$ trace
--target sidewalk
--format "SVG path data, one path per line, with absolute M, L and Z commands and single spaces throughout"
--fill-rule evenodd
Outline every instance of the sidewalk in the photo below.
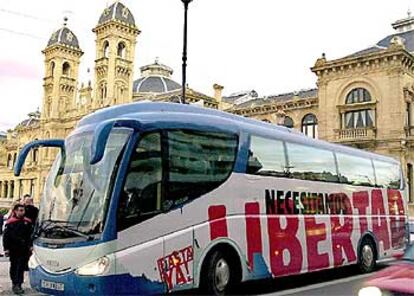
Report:
M 11 282 L 9 275 L 9 262 L 8 258 L 0 257 L 0 295 L 14 295 L 11 290 L 12 287 Z M 36 292 L 32 289 L 31 290 L 27 271 L 25 274 L 25 282 L 22 287 L 25 291 L 24 295 L 43 295 Z M 2 246 L 1 249 L 2 251 Z
M 0 257 L 0 295 L 14 295 L 11 290 L 12 287 L 11 282 L 9 275 L 9 258 L 4 257 Z M 25 276 L 25 281 L 22 287 L 25 291 L 26 292 L 22 295 L 45 295 L 43 294 L 37 293 L 36 291 L 30 288 L 30 284 L 28 276 L 28 274 L 26 271 Z M 0 238 L 0 254 L 3 254 L 2 237 L 1 235 Z

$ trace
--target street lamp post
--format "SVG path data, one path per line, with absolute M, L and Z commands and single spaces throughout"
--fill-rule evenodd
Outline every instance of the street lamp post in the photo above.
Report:
M 191 1 L 192 3 L 192 0 L 180 0 L 183 2 L 184 6 L 184 24 L 183 41 L 183 45 L 182 66 L 182 99 L 181 101 L 184 105 L 186 102 L 186 76 L 187 56 L 187 16 L 188 6 Z

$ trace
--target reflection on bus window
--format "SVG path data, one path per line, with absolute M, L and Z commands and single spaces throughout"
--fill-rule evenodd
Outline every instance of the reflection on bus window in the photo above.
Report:
M 338 162 L 338 168 L 340 176 L 340 182 L 354 185 L 363 186 L 375 186 L 375 180 L 373 167 L 371 159 L 353 156 L 340 153 L 336 153 Z
M 283 142 L 281 141 L 254 136 L 252 136 L 251 139 L 247 169 L 248 174 L 266 175 L 273 176 L 286 176 L 286 159 L 284 151 Z
M 333 152 L 326 150 L 298 144 L 288 142 L 286 143 L 289 163 L 289 173 L 292 178 L 315 181 L 338 182 L 338 177 L 336 171 L 336 167 Z
M 401 171 L 399 165 L 397 164 L 374 160 L 374 165 L 375 169 L 376 179 L 377 186 L 385 188 L 396 189 L 400 189 L 401 185 Z

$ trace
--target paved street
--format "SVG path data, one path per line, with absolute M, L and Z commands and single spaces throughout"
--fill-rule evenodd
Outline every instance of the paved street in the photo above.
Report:
M 280 296 L 285 295 L 300 296 L 305 295 L 342 295 L 357 295 L 365 280 L 374 274 L 360 274 L 354 265 L 342 268 L 289 277 L 266 281 L 263 281 L 248 283 L 241 286 L 238 292 L 240 293 L 252 295 L 253 294 Z M 380 263 L 377 270 L 381 270 L 393 262 L 383 262 L 385 263 Z
M 0 295 L 14 295 L 11 291 L 11 282 L 9 276 L 9 259 L 4 257 L 0 257 Z M 36 292 L 30 288 L 29 280 L 26 272 L 25 277 L 25 282 L 23 285 L 24 291 L 25 289 L 25 294 L 23 295 L 42 295 Z M 2 238 L 0 235 L 0 253 L 3 254 Z

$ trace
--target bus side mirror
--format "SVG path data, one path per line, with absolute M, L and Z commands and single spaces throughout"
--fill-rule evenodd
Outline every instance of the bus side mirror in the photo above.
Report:
M 64 150 L 64 140 L 62 139 L 50 139 L 48 140 L 37 140 L 27 144 L 23 147 L 19 154 L 16 164 L 14 168 L 14 174 L 15 176 L 19 176 L 21 172 L 23 166 L 28 154 L 32 149 L 40 147 L 53 147 L 60 148 L 63 152 Z
M 99 124 L 96 128 L 94 132 L 92 141 L 91 146 L 91 151 L 90 164 L 92 165 L 98 163 L 103 157 L 107 141 L 109 137 L 111 130 L 115 127 L 119 127 L 130 128 L 134 130 L 141 130 L 141 124 L 139 121 L 132 119 L 116 119 L 112 120 L 105 121 Z

